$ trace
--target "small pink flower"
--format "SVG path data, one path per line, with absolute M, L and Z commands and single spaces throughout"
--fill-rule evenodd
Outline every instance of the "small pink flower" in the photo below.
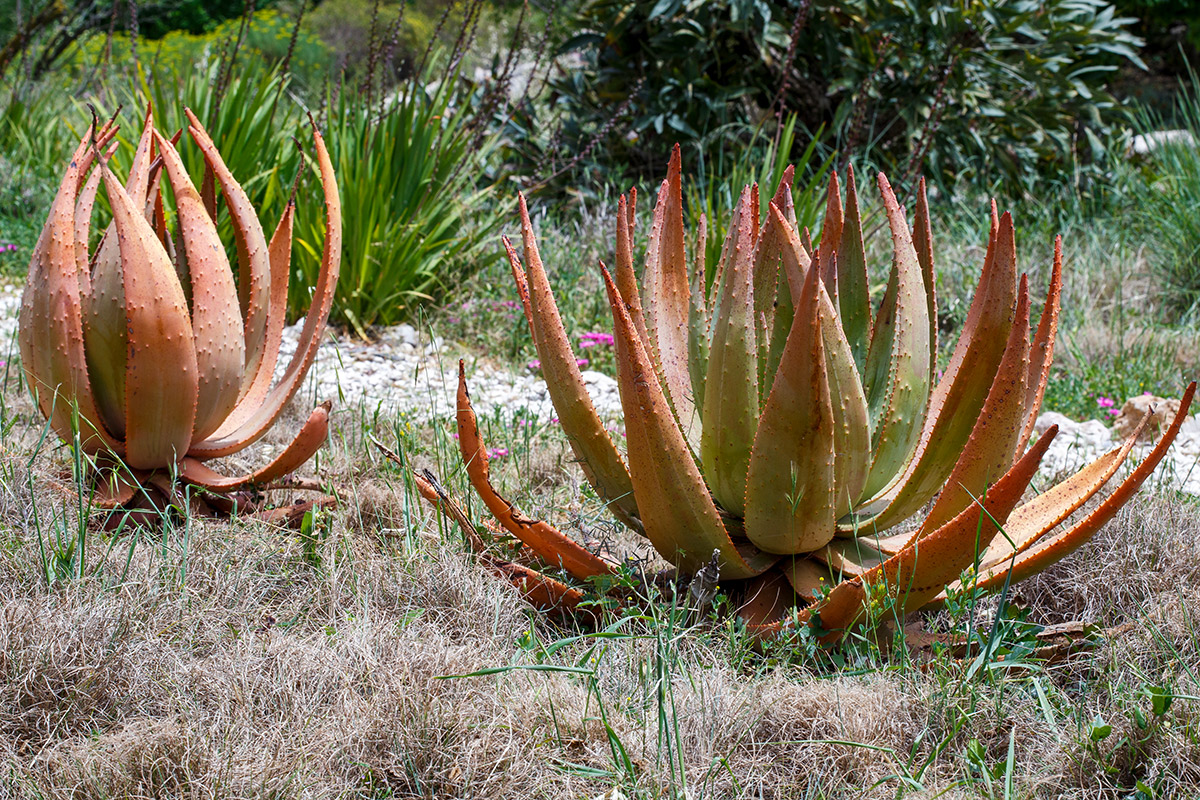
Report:
M 510 452 L 508 448 L 495 448 L 488 451 L 489 458 L 499 459 L 508 456 Z
M 553 424 L 559 424 L 559 418 L 555 416 L 556 417 L 551 417 L 550 422 Z
M 1104 396 L 1097 396 L 1097 403 L 1099 407 L 1107 409 L 1113 408 L 1116 404 L 1114 399 Z
M 1121 411 L 1114 409 L 1108 409 L 1106 413 L 1112 417 L 1116 417 L 1121 415 Z
M 532 371 L 536 371 L 540 369 L 541 365 L 540 360 L 534 360 L 530 361 L 527 365 L 527 368 Z
M 581 335 L 580 347 L 588 347 L 598 345 L 612 346 L 615 342 L 613 335 L 601 332 L 589 332 Z
M 585 358 L 581 358 L 576 360 L 577 366 L 581 368 L 585 367 L 589 365 L 589 360 Z
M 596 342 L 590 339 L 581 339 L 578 346 L 582 349 L 592 348 L 596 343 Z

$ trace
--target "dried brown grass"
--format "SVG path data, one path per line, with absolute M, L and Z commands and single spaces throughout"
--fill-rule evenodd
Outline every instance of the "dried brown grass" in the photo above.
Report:
M 990 797 L 986 782 L 966 757 L 973 739 L 990 767 L 1002 769 L 1012 740 L 1016 797 L 1128 797 L 1138 779 L 1157 786 L 1160 798 L 1200 793 L 1200 712 L 1195 700 L 1181 698 L 1145 731 L 1134 713 L 1150 709 L 1144 686 L 1167 685 L 1178 695 L 1200 696 L 1200 593 L 1195 589 L 1200 553 L 1200 510 L 1176 497 L 1139 498 L 1075 557 L 1021 586 L 1016 596 L 1038 621 L 1136 622 L 1134 631 L 1052 666 L 1028 665 L 967 678 L 965 665 L 943 659 L 920 667 L 902 656 L 852 648 L 842 672 L 777 650 L 759 656 L 719 625 L 678 629 L 626 619 L 612 638 L 566 641 L 551 655 L 537 646 L 585 633 L 530 614 L 509 588 L 482 571 L 451 531 L 413 502 L 397 473 L 377 463 L 351 435 L 321 462 L 344 500 L 308 547 L 296 534 L 253 522 L 203 521 L 142 535 L 122 581 L 130 533 L 112 547 L 95 529 L 87 547 L 88 575 L 48 583 L 42 576 L 38 534 L 30 512 L 62 501 L 37 479 L 30 492 L 24 464 L 36 430 L 28 416 L 15 429 L 0 466 L 0 798 L 291 797 L 551 798 L 645 796 L 711 798 Z M 1087 733 L 1097 714 L 1115 727 L 1112 736 L 1093 744 Z M 545 507 L 562 508 L 565 481 L 536 494 Z M 33 464 L 36 477 L 61 464 L 61 454 L 43 454 Z M 530 664 L 592 669 L 591 674 L 521 670 Z M 472 677 L 444 678 L 509 666 L 519 669 Z M 552 453 L 543 471 L 564 468 Z

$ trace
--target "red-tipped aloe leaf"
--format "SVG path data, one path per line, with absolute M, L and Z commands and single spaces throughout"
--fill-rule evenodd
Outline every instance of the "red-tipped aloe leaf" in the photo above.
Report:
M 89 454 L 108 449 L 123 455 L 123 444 L 106 429 L 96 403 L 85 360 L 75 243 L 74 215 L 81 173 L 91 166 L 90 128 L 73 156 L 51 207 L 47 222 L 34 249 L 20 310 L 18 342 L 26 378 L 43 415 L 48 418 L 54 431 L 66 441 L 71 441 L 75 422 L 78 418 L 81 444 Z
M 457 426 L 460 451 L 471 485 L 502 526 L 528 546 L 548 563 L 559 566 L 573 576 L 580 579 L 612 572 L 613 566 L 600 556 L 591 552 L 547 523 L 526 517 L 496 491 L 490 482 L 487 451 L 479 432 L 476 417 L 471 405 L 466 382 L 464 364 L 460 359 L 457 398 Z
M 848 166 L 845 209 L 840 234 L 840 245 L 837 249 L 838 293 L 838 304 L 840 321 L 853 354 L 857 370 L 861 375 L 865 367 L 871 334 L 871 319 L 869 290 L 861 219 L 853 167 Z
M 502 242 L 509 260 L 510 268 L 526 320 L 532 336 L 534 328 L 532 309 L 527 277 L 522 267 L 518 256 L 511 242 L 507 236 L 502 236 Z
M 831 171 L 827 194 L 826 211 L 822 226 L 820 242 L 817 253 L 817 260 L 822 264 L 822 281 L 836 309 L 839 304 L 839 296 L 837 265 L 833 255 L 840 247 L 843 228 L 843 211 L 841 201 L 840 185 L 836 171 Z
M 244 448 L 262 436 L 270 427 L 299 388 L 316 354 L 331 307 L 340 269 L 342 234 L 340 200 L 332 164 L 322 137 L 314 125 L 313 131 L 314 147 L 324 195 L 325 213 L 325 238 L 321 265 L 309 310 L 306 316 L 297 347 L 282 378 L 271 390 L 263 401 L 243 423 L 238 424 L 240 403 L 228 420 L 208 439 L 193 445 L 189 454 L 202 459 L 226 455 Z
M 695 443 L 700 420 L 691 389 L 688 352 L 688 322 L 690 298 L 690 282 L 686 261 L 682 198 L 680 148 L 676 144 L 670 160 L 667 179 L 663 181 L 655 207 L 653 225 L 649 238 L 643 278 L 647 296 L 643 309 L 650 354 L 665 386 L 668 401 L 688 441 Z
M 608 271 L 602 268 L 614 321 L 619 386 L 623 407 L 628 410 L 625 418 L 629 468 L 645 532 L 659 553 L 685 571 L 694 571 L 708 563 L 714 550 L 721 553 L 721 577 L 731 580 L 760 574 L 778 559 L 748 548 L 745 556 L 732 542 L 657 379 L 653 365 L 639 339 L 630 316 Z
M 847 520 L 841 528 L 848 533 L 856 528 L 882 531 L 913 514 L 941 489 L 968 438 L 994 380 L 1011 328 L 1017 283 L 1015 241 L 1010 214 L 998 221 L 994 214 L 987 255 L 976 292 L 954 352 L 942 377 L 933 391 L 917 451 L 905 470 L 892 484 L 857 511 L 855 520 Z
M 1083 545 L 1129 501 L 1161 461 L 1178 434 L 1194 396 L 1196 385 L 1193 381 L 1186 390 L 1178 411 L 1171 425 L 1163 434 L 1153 449 L 1102 503 L 1081 520 L 1060 533 L 1043 539 L 1019 554 L 1011 566 L 1005 561 L 986 571 L 973 581 L 973 585 L 993 591 L 1003 585 L 1011 569 L 1011 581 L 1015 582 L 1041 571 L 1070 554 Z
M 1029 370 L 1029 323 L 1030 305 L 1027 278 L 1022 275 L 1018 292 L 1017 308 L 1005 351 L 991 388 L 966 444 L 944 488 L 918 532 L 918 537 L 936 529 L 966 508 L 1012 465 L 1024 425 L 1027 377 Z
M 616 267 L 616 281 L 622 297 L 628 307 L 644 346 L 649 346 L 648 334 L 633 264 L 633 241 L 634 209 L 636 202 L 636 191 L 631 189 L 628 201 L 625 195 L 621 195 L 618 202 L 615 261 Z M 524 198 L 521 197 L 522 209 L 524 209 Z
M 244 397 L 264 379 L 269 386 L 279 348 L 279 333 L 282 329 L 284 309 L 275 306 L 272 301 L 271 267 L 265 233 L 246 193 L 231 173 L 208 133 L 190 109 L 184 109 L 190 123 L 189 131 L 221 189 L 232 219 L 238 255 L 238 290 L 242 316 L 244 321 L 245 367 L 240 393 Z M 260 397 L 243 407 L 252 413 L 263 401 Z M 239 423 L 244 419 L 244 414 L 237 414 Z
M 936 374 L 937 362 L 938 322 L 931 218 L 928 206 L 925 180 L 923 176 L 918 183 L 916 207 L 914 213 L 913 242 L 924 280 L 929 312 L 930 340 L 930 375 Z
M 127 345 L 125 366 L 126 462 L 135 469 L 162 469 L 174 465 L 184 456 L 190 443 L 196 412 L 198 377 L 193 333 L 184 294 L 172 264 L 141 209 L 104 165 L 104 181 L 112 210 L 123 275 Z
M 695 402 L 698 408 L 703 408 L 705 381 L 707 373 L 710 344 L 709 335 L 711 322 L 706 300 L 706 284 L 705 245 L 707 234 L 707 220 L 705 215 L 701 214 L 698 225 L 693 272 L 690 292 L 688 325 L 689 329 L 688 340 L 689 376 Z M 643 337 L 643 346 L 648 346 Z M 634 316 L 635 326 L 638 319 Z
M 244 362 L 243 322 L 239 310 L 237 291 L 228 260 L 216 228 L 174 147 L 163 136 L 155 134 L 174 197 L 178 220 L 180 248 L 177 255 L 181 270 L 191 287 L 192 323 L 199 379 L 196 416 L 193 439 L 202 439 L 216 430 L 236 406 Z
M 1042 457 L 1057 433 L 1057 427 L 1052 427 L 986 493 L 981 500 L 929 535 L 912 543 L 880 565 L 851 580 L 841 583 L 816 607 L 822 628 L 838 637 L 865 614 L 866 586 L 877 586 L 897 601 L 899 613 L 917 609 L 932 599 L 949 583 L 957 578 L 987 547 L 1002 525 L 1018 502 L 1035 474 Z
M 1122 465 L 1151 419 L 1148 413 L 1120 446 L 1109 451 L 1064 480 L 1015 509 L 1006 522 L 1005 535 L 995 538 L 981 562 L 981 571 L 1010 558 L 1014 552 L 1020 553 L 1027 549 L 1080 508 L 1100 490 Z
M 1038 327 L 1032 346 L 1029 378 L 1027 382 L 1026 423 L 1016 452 L 1023 450 L 1032 435 L 1049 377 L 1054 351 L 1061 298 L 1062 280 L 1062 236 L 1055 236 L 1054 259 L 1050 282 Z
M 523 272 L 514 252 L 510 254 L 510 267 L 524 278 L 529 296 L 531 332 L 541 363 L 541 369 L 561 426 L 589 481 L 614 514 L 635 530 L 639 530 L 638 508 L 627 468 L 598 415 L 587 389 L 559 313 L 541 258 L 523 196 L 520 203 L 526 266 Z
M 835 505 L 837 517 L 847 513 L 861 493 L 866 478 L 870 455 L 870 437 L 866 399 L 853 359 L 851 348 L 845 337 L 832 301 L 821 284 L 818 290 L 821 326 L 833 419 L 833 430 Z M 782 275 L 798 302 L 806 272 L 815 269 L 819 276 L 823 271 L 818 267 L 811 268 L 794 228 L 788 224 L 777 207 L 773 203 L 769 211 L 768 226 L 775 226 L 784 233 L 781 251 L 783 268 Z M 792 309 L 792 298 L 782 293 L 778 305 Z
M 193 457 L 184 458 L 181 475 L 184 479 L 192 483 L 212 490 L 226 492 L 271 482 L 290 474 L 312 458 L 327 440 L 331 401 L 326 401 L 315 408 L 292 441 L 280 454 L 264 467 L 252 473 L 234 477 L 222 476 Z

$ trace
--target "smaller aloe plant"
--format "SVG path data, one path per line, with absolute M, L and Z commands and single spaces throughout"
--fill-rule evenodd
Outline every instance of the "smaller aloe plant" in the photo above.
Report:
M 715 559 L 723 585 L 741 601 L 740 614 L 763 633 L 790 621 L 809 622 L 833 639 L 866 615 L 872 598 L 890 597 L 898 615 L 938 601 L 965 575 L 967 586 L 991 590 L 1039 571 L 1082 545 L 1128 501 L 1161 460 L 1184 420 L 1196 386 L 1189 386 L 1177 415 L 1151 452 L 1094 509 L 1072 519 L 1114 476 L 1128 457 L 1145 422 L 1125 443 L 1039 495 L 1024 497 L 1057 427 L 1029 446 L 1053 358 L 1062 276 L 1061 241 L 1056 241 L 1050 285 L 1033 337 L 1027 276 L 1019 275 L 1011 215 L 992 213 L 986 258 L 967 319 L 943 374 L 938 376 L 934 254 L 929 211 L 922 182 L 911 229 L 884 175 L 878 181 L 892 240 L 892 264 L 886 289 L 872 315 L 857 189 L 850 172 L 844 202 L 838 175 L 831 178 L 823 227 L 816 245 L 795 225 L 789 169 L 762 219 L 756 187 L 743 190 L 711 282 L 704 261 L 704 218 L 690 271 L 686 254 L 678 147 L 657 199 L 640 291 L 633 267 L 634 194 L 618 203 L 615 278 L 601 265 L 612 315 L 627 446 L 618 448 L 593 409 L 556 306 L 522 197 L 520 202 L 525 264 L 506 240 L 512 271 L 559 421 L 587 478 L 611 512 L 687 576 Z M 545 562 L 580 580 L 613 573 L 613 558 L 587 548 L 542 521 L 527 519 L 495 491 L 460 364 L 458 427 L 460 449 L 471 484 L 504 529 Z M 577 606 L 583 593 L 557 580 L 489 557 L 488 561 L 539 605 Z M 446 498 L 422 488 L 445 511 Z
M 125 185 L 120 184 L 108 163 L 116 148 L 114 124 L 90 127 L 71 159 L 32 258 L 20 312 L 19 342 L 23 368 L 38 408 L 61 439 L 78 442 L 105 476 L 96 485 L 96 502 L 107 507 L 126 504 L 140 487 L 152 486 L 172 498 L 175 478 L 221 494 L 280 479 L 307 461 L 326 440 L 330 403 L 317 406 L 289 446 L 263 469 L 229 478 L 205 466 L 204 461 L 238 452 L 264 436 L 296 392 L 314 358 L 329 312 L 340 263 L 341 219 L 336 179 L 322 138 L 314 126 L 315 155 L 324 193 L 326 229 L 322 267 L 298 347 L 279 383 L 272 385 L 284 325 L 295 206 L 293 196 L 269 242 L 247 197 L 202 126 L 189 110 L 189 132 L 230 209 L 238 256 L 237 281 L 217 232 L 215 191 L 201 194 L 190 180 L 175 144 L 155 130 L 149 110 Z M 88 256 L 91 219 L 100 184 L 104 184 L 113 217 L 95 252 Z M 164 176 L 174 198 L 176 229 L 168 229 L 162 186 Z

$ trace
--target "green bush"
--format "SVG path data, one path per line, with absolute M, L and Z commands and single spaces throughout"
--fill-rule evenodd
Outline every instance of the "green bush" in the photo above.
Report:
M 142 71 L 150 82 L 175 80 L 190 75 L 197 65 L 210 66 L 220 61 L 222 54 L 236 42 L 243 20 L 239 18 L 220 23 L 210 32 L 195 35 L 184 31 L 172 31 L 155 40 L 138 39 L 137 54 Z M 236 72 L 258 72 L 259 67 L 280 65 L 287 56 L 296 20 L 275 9 L 266 9 L 252 15 L 237 53 Z M 133 62 L 133 50 L 127 32 L 116 32 L 112 37 L 94 36 L 83 41 L 64 62 L 57 80 L 62 81 L 64 76 L 85 81 L 99 63 L 117 65 L 105 75 L 105 83 L 119 85 L 119 77 L 137 79 L 128 68 Z M 305 26 L 298 33 L 288 66 L 290 79 L 304 87 L 318 87 L 324 81 L 330 59 L 329 51 L 322 41 Z
M 804 5 L 794 52 L 789 55 L 790 32 L 797 21 L 798 0 L 659 0 L 653 3 L 628 0 L 586 0 L 576 13 L 579 32 L 559 49 L 583 60 L 582 68 L 567 70 L 554 85 L 563 114 L 563 139 L 576 153 L 598 135 L 603 143 L 594 151 L 642 170 L 654 167 L 661 152 L 678 139 L 706 149 L 745 140 L 748 128 L 773 115 L 777 99 L 811 132 L 826 124 L 842 150 L 867 151 L 875 163 L 899 179 L 924 171 L 947 185 L 962 180 L 984 188 L 1003 184 L 1011 194 L 1032 189 L 1039 177 L 1100 156 L 1107 132 L 1121 114 L 1104 87 L 1109 74 L 1123 63 L 1140 64 L 1135 48 L 1141 43 L 1103 0 L 982 0 L 968 3 L 939 0 L 822 0 Z

